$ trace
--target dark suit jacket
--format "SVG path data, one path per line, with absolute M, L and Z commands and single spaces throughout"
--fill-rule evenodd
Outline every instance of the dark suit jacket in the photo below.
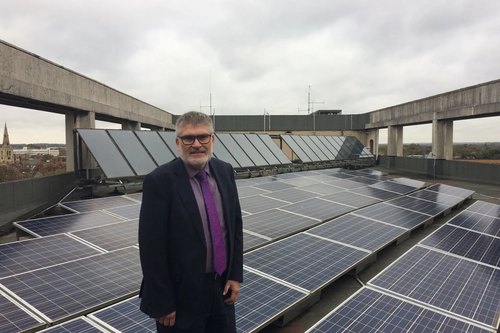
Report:
M 141 310 L 152 318 L 157 318 L 176 311 L 176 326 L 183 328 L 189 327 L 198 313 L 205 276 L 206 248 L 203 227 L 196 200 L 183 161 L 179 158 L 159 167 L 146 176 L 143 185 L 143 195 L 139 225 L 139 244 L 143 278 L 140 294 L 141 300 Z M 228 252 L 227 279 L 243 282 L 243 241 L 241 212 L 232 165 L 212 157 L 209 163 L 211 173 L 216 180 L 223 204 L 224 215 L 229 241 Z

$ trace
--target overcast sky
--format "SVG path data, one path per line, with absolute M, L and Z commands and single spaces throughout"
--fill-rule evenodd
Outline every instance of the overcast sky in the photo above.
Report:
M 261 115 L 265 109 L 272 114 L 298 114 L 298 110 L 307 110 L 308 85 L 314 102 L 314 109 L 342 109 L 344 114 L 359 114 L 500 78 L 500 1 L 483 0 L 357 1 L 324 0 L 318 1 L 279 0 L 257 1 L 230 0 L 208 1 L 145 0 L 133 2 L 118 1 L 24 0 L 3 2 L 0 11 L 0 39 L 15 45 L 174 114 L 179 114 L 208 105 L 211 90 L 216 114 L 240 114 Z M 64 116 L 0 105 L 0 123 L 7 122 L 11 143 L 49 142 L 64 143 Z M 454 122 L 454 141 L 500 141 L 498 133 L 500 117 Z M 431 141 L 431 126 L 404 127 L 404 143 Z M 381 141 L 386 141 L 386 130 L 381 132 Z

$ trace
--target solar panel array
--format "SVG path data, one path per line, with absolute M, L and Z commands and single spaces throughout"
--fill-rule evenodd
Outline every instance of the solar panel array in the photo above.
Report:
M 115 178 L 138 177 L 144 176 L 159 166 L 179 156 L 175 142 L 175 132 L 140 131 L 85 129 L 77 129 L 78 134 L 90 151 L 99 166 L 107 178 Z M 246 134 L 236 134 L 223 133 L 215 135 L 216 141 L 213 152 L 214 156 L 229 163 L 236 169 L 248 169 L 292 164 L 291 162 L 268 135 Z
M 337 160 L 373 158 L 373 156 L 356 137 L 350 136 L 319 136 L 297 135 L 287 135 L 279 135 L 297 157 L 304 163 L 315 163 L 332 161 Z
M 249 332 L 258 330 L 299 304 L 308 301 L 314 291 L 320 290 L 340 276 L 371 260 L 375 252 L 393 242 L 406 237 L 416 225 L 399 225 L 392 220 L 386 221 L 384 215 L 365 216 L 363 210 L 382 205 L 387 211 L 406 212 L 396 220 L 406 220 L 413 216 L 432 218 L 432 215 L 397 206 L 376 196 L 423 201 L 410 195 L 423 187 L 425 183 L 387 178 L 372 170 L 324 169 L 237 180 L 244 218 L 245 279 L 237 306 L 237 326 L 239 332 Z M 16 225 L 26 231 L 33 226 L 37 229 L 31 233 L 43 237 L 28 242 L 47 242 L 49 248 L 58 248 L 47 240 L 53 237 L 64 239 L 66 243 L 89 247 L 79 252 L 69 247 L 61 253 L 61 261 L 48 262 L 46 267 L 40 267 L 0 279 L 0 287 L 26 307 L 28 303 L 33 312 L 47 323 L 57 323 L 86 313 L 89 317 L 64 323 L 68 325 L 88 325 L 88 318 L 119 331 L 134 332 L 146 321 L 145 328 L 155 324 L 139 311 L 135 297 L 120 303 L 116 302 L 136 294 L 140 279 L 137 248 L 127 246 L 136 244 L 138 203 L 142 199 L 140 194 L 90 202 L 69 204 L 78 213 L 60 216 L 54 222 L 49 218 L 20 222 Z M 116 310 L 114 306 L 128 307 L 127 320 L 119 317 L 124 309 Z M 91 311 L 112 303 L 110 307 L 89 315 Z M 98 222 L 83 217 L 92 215 Z M 65 332 L 62 325 L 59 332 Z M 90 333 L 95 327 L 90 325 Z
M 500 303 L 500 220 L 498 216 L 500 205 L 478 201 L 454 217 L 411 249 L 407 253 L 376 276 L 363 288 L 330 313 L 307 332 L 336 332 L 340 331 L 365 332 L 422 332 L 495 332 L 499 325 Z M 440 185 L 431 188 L 445 190 L 448 195 L 470 197 L 471 191 Z

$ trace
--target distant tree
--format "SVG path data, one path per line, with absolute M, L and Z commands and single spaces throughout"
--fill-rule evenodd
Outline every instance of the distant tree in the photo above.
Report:
M 420 145 L 413 143 L 409 144 L 411 145 L 405 145 L 403 151 L 403 152 L 405 156 L 410 155 L 422 155 L 424 154 L 424 150 L 420 147 Z

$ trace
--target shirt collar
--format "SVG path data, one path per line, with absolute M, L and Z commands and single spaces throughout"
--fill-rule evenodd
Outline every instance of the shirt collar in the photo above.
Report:
M 194 177 L 200 170 L 186 163 L 184 163 L 186 170 L 190 179 Z M 208 162 L 202 170 L 203 170 L 210 176 L 211 176 L 209 164 Z

